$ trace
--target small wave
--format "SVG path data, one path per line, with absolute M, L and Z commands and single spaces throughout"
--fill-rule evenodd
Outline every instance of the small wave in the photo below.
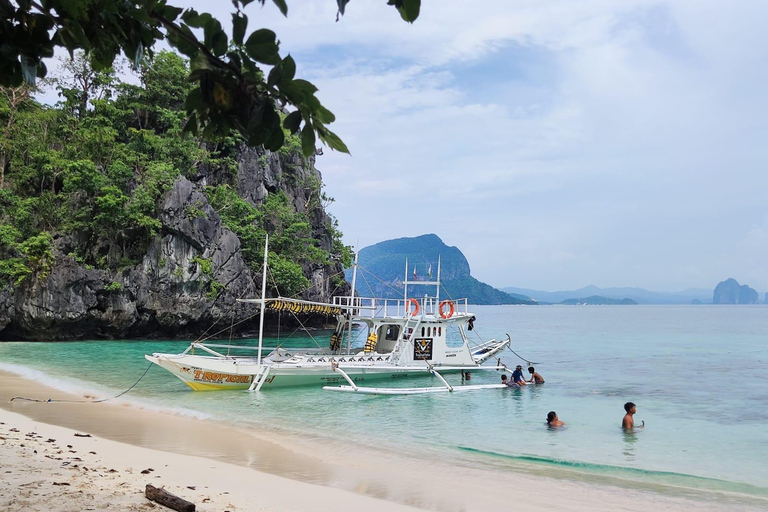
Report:
M 532 455 L 513 455 L 463 446 L 456 447 L 461 451 L 483 457 L 491 457 L 499 461 L 508 461 L 512 467 L 516 465 L 520 468 L 533 466 L 546 467 L 576 472 L 586 475 L 591 475 L 632 482 L 670 488 L 680 488 L 701 491 L 727 492 L 745 495 L 751 498 L 768 499 L 768 488 L 761 487 L 749 484 L 668 471 L 656 470 L 561 459 Z
M 111 389 L 73 378 L 63 378 L 49 374 L 42 370 L 14 363 L 0 362 L 0 370 L 18 375 L 23 378 L 37 382 L 47 387 L 89 400 L 110 399 L 120 391 Z M 113 402 L 126 405 L 147 411 L 170 414 L 193 419 L 207 420 L 213 419 L 213 415 L 188 408 L 160 404 L 149 399 L 122 396 Z M 47 400 L 49 396 L 38 396 L 36 397 L 25 397 L 43 400 Z

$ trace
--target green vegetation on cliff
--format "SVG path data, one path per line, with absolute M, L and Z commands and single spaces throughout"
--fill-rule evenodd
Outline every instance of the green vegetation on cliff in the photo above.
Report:
M 197 182 L 201 167 L 207 169 L 207 175 L 221 177 L 206 188 L 208 200 L 230 230 L 239 237 L 244 258 L 253 271 L 260 272 L 265 234 L 270 232 L 275 282 L 270 282 L 283 294 L 294 294 L 310 285 L 301 264 L 350 263 L 350 252 L 341 242 L 341 234 L 331 225 L 332 250 L 321 248 L 313 235 L 310 219 L 325 200 L 319 181 L 311 192 L 318 198 L 302 211 L 297 211 L 281 191 L 271 191 L 261 205 L 238 196 L 236 155 L 243 144 L 239 136 L 222 137 L 216 143 L 205 143 L 195 137 L 181 137 L 186 115 L 184 101 L 191 87 L 187 62 L 172 52 L 161 52 L 141 65 L 138 85 L 120 82 L 112 69 L 96 71 L 81 53 L 66 64 L 62 75 L 54 81 L 62 100 L 53 108 L 36 102 L 31 96 L 34 91 L 26 86 L 0 87 L 0 287 L 15 287 L 28 280 L 45 279 L 54 263 L 54 248 L 85 267 L 117 272 L 140 263 L 151 240 L 164 229 L 158 211 L 159 202 L 180 176 Z M 184 213 L 189 220 L 206 215 L 199 204 L 187 204 Z M 222 286 L 209 276 L 212 293 Z M 299 141 L 286 146 L 286 152 L 302 147 Z M 206 275 L 204 260 L 195 260 L 200 271 Z

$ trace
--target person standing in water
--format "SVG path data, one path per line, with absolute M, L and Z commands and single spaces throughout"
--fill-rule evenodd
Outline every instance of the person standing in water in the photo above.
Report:
M 560 427 L 564 425 L 564 422 L 559 420 L 559 419 L 555 411 L 550 411 L 547 416 L 547 426 L 552 427 Z
M 626 413 L 622 421 L 622 428 L 626 430 L 630 430 L 635 428 L 633 415 L 636 414 L 636 405 L 632 402 L 628 402 L 623 405 Z M 636 428 L 644 428 L 644 420 L 641 426 Z

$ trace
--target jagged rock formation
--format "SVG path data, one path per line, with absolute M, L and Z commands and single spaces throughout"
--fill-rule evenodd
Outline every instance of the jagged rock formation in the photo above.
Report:
M 758 292 L 746 285 L 740 285 L 733 277 L 719 283 L 714 290 L 713 299 L 713 304 L 757 304 L 758 300 Z
M 253 275 L 244 259 L 239 237 L 225 226 L 203 191 L 205 185 L 231 184 L 250 203 L 258 207 L 270 193 L 284 191 L 295 210 L 309 213 L 312 235 L 322 249 L 330 251 L 332 220 L 318 204 L 309 207 L 312 191 L 300 185 L 310 179 L 322 184 L 321 175 L 314 167 L 314 158 L 305 160 L 297 153 L 276 153 L 242 146 L 238 152 L 236 181 L 232 173 L 200 166 L 197 175 L 189 179 L 179 177 L 163 198 L 159 209 L 160 231 L 150 242 L 139 264 L 117 271 L 101 270 L 80 264 L 69 254 L 78 241 L 63 235 L 54 235 L 53 266 L 46 278 L 26 279 L 13 289 L 0 289 L 0 340 L 48 340 L 167 337 L 194 338 L 217 322 L 220 327 L 236 324 L 238 331 L 253 331 L 256 327 L 255 320 L 237 325 L 255 314 L 253 306 L 236 303 L 236 298 L 259 295 L 261 275 Z M 301 262 L 304 274 L 315 286 L 304 298 L 329 301 L 332 291 L 328 277 L 342 271 L 341 264 L 317 264 Z M 196 216 L 188 215 L 188 205 L 194 205 Z M 335 293 L 349 293 L 344 288 Z
M 458 248 L 446 246 L 436 234 L 429 234 L 416 237 L 388 240 L 362 249 L 359 253 L 359 264 L 363 270 L 356 284 L 359 295 L 397 298 L 402 297 L 402 283 L 404 276 L 406 259 L 409 265 L 409 280 L 421 280 L 430 281 L 437 278 L 438 259 L 441 265 L 441 285 L 448 297 L 467 298 L 471 304 L 536 304 L 531 300 L 510 295 L 477 280 L 470 273 L 470 266 L 466 258 Z M 418 290 L 419 286 L 411 286 L 410 291 Z M 365 277 L 368 273 L 372 274 L 375 278 Z M 430 288 L 428 292 L 432 294 L 435 288 Z

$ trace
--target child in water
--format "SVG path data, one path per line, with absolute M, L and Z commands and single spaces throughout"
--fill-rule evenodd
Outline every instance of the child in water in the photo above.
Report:
M 564 422 L 559 420 L 559 419 L 555 411 L 550 411 L 547 416 L 547 425 L 550 427 L 560 427 L 564 425 Z

